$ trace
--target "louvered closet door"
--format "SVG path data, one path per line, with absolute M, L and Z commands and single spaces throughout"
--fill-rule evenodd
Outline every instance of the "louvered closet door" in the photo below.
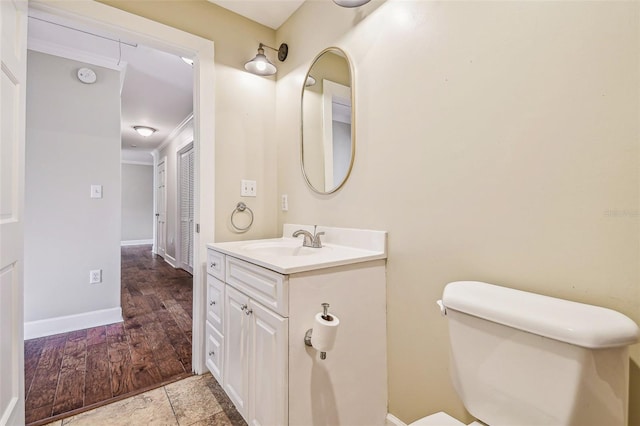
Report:
M 180 206 L 181 228 L 181 267 L 186 270 L 192 273 L 193 267 L 193 239 L 194 209 L 193 205 L 194 191 L 194 150 L 192 148 L 187 151 L 180 154 Z

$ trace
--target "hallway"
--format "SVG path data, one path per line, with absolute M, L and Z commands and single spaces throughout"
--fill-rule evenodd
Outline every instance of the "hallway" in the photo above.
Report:
M 124 322 L 29 340 L 25 342 L 25 389 L 26 423 L 35 425 L 42 424 L 137 394 L 191 375 L 192 334 L 192 275 L 182 270 L 173 268 L 161 258 L 152 254 L 150 245 L 122 247 L 122 279 L 121 300 Z

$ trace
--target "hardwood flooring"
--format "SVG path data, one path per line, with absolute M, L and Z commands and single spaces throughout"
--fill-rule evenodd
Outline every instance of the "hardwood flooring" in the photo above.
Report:
M 182 270 L 173 268 L 151 252 L 151 246 L 122 247 L 122 277 L 121 300 L 124 322 L 29 340 L 25 341 L 25 390 L 26 423 L 35 426 L 145 391 L 191 375 L 192 291 L 192 275 Z

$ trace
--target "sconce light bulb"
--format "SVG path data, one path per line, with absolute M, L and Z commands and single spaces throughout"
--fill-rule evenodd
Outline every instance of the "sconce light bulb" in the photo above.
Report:
M 266 69 L 266 65 L 265 62 L 261 61 L 257 61 L 259 62 L 256 62 L 256 68 L 261 71 L 264 71 Z

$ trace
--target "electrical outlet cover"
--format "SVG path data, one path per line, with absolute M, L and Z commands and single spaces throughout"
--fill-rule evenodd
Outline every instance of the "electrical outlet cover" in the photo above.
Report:
M 99 268 L 98 270 L 91 270 L 90 273 L 90 278 L 89 282 L 90 284 L 94 284 L 101 283 L 102 281 L 102 272 Z

